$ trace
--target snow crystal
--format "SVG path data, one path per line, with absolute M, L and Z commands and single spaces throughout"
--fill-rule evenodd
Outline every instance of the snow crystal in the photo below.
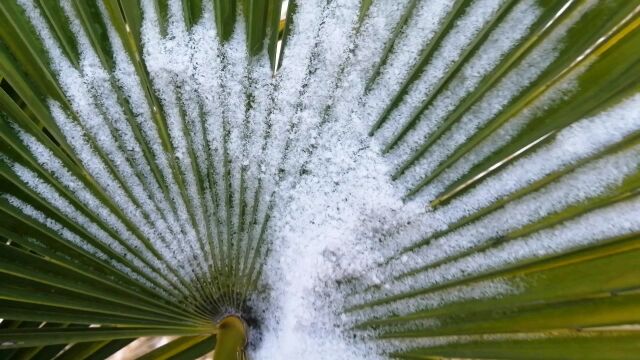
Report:
M 260 325 L 251 323 L 250 358 L 380 359 L 395 351 L 478 339 L 537 338 L 542 334 L 436 337 L 421 339 L 377 339 L 381 332 L 437 328 L 438 320 L 383 321 L 462 302 L 501 297 L 523 291 L 522 285 L 499 275 L 505 269 L 596 245 L 640 231 L 640 201 L 637 196 L 599 206 L 544 228 L 534 226 L 552 216 L 613 195 L 639 168 L 640 95 L 632 95 L 547 136 L 521 157 L 495 170 L 445 205 L 432 210 L 424 205 L 518 135 L 532 121 L 579 89 L 577 79 L 591 64 L 586 63 L 533 100 L 423 188 L 422 181 L 549 70 L 566 48 L 567 33 L 597 1 L 577 3 L 546 35 L 516 58 L 510 56 L 535 30 L 545 7 L 537 0 L 412 1 L 374 1 L 360 23 L 360 2 L 348 0 L 309 0 L 296 2 L 296 8 L 280 69 L 274 75 L 266 50 L 252 57 L 246 49 L 246 23 L 240 6 L 231 39 L 219 41 L 212 2 L 203 2 L 201 19 L 187 28 L 180 1 L 168 1 L 166 31 L 160 30 L 161 16 L 152 0 L 141 0 L 141 45 L 132 54 L 116 29 L 103 2 L 97 5 L 105 24 L 108 46 L 97 53 L 71 1 L 60 2 L 79 50 L 78 63 L 67 58 L 35 0 L 18 0 L 42 43 L 46 58 L 64 99 L 47 99 L 48 111 L 70 148 L 53 149 L 15 121 L 10 128 L 31 155 L 23 158 L 22 153 L 0 155 L 7 177 L 39 202 L 32 204 L 3 188 L 1 201 L 59 240 L 108 265 L 161 296 L 207 311 L 208 322 L 230 312 L 257 318 Z M 451 118 L 457 119 L 398 178 L 390 179 Z M 473 93 L 506 60 L 513 61 L 486 91 Z M 504 199 L 511 201 L 463 224 L 456 224 Z M 433 50 L 425 67 L 408 80 L 427 48 Z M 387 107 L 405 84 L 410 84 L 393 109 Z M 386 110 L 391 110 L 371 138 L 368 134 Z M 554 180 L 536 188 L 536 182 L 555 176 Z M 417 194 L 407 201 L 404 194 L 414 189 Z M 491 277 L 464 282 L 483 274 Z M 629 139 L 627 146 L 611 149 Z M 447 25 L 450 31 L 436 36 Z

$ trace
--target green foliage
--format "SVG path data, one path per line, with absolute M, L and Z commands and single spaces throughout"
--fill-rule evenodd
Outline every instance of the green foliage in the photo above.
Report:
M 230 241 L 219 249 L 202 237 L 199 251 L 220 254 L 207 269 L 212 279 L 186 280 L 175 267 L 163 274 L 157 262 L 144 260 L 145 271 L 136 272 L 137 280 L 25 214 L 5 198 L 0 198 L 0 337 L 0 359 L 100 359 L 113 354 L 140 336 L 182 336 L 152 351 L 140 359 L 191 359 L 228 346 L 232 354 L 245 329 L 224 339 L 213 319 L 220 314 L 221 303 L 240 302 L 257 284 L 264 255 L 259 250 L 264 239 L 268 213 L 251 248 L 243 252 Z M 391 354 L 402 359 L 429 359 L 443 357 L 563 359 L 633 359 L 640 351 L 640 336 L 636 328 L 626 329 L 620 326 L 640 323 L 640 237 L 632 234 L 547 257 L 543 256 L 428 287 L 378 299 L 346 309 L 348 313 L 491 280 L 506 280 L 519 285 L 522 291 L 489 299 L 468 299 L 358 323 L 355 330 L 376 330 L 380 339 L 399 340 L 467 336 L 464 340 Z M 640 6 L 638 1 L 614 0 L 595 4 L 565 35 L 566 45 L 538 79 L 532 83 L 404 195 L 409 200 L 498 131 L 564 81 L 575 81 L 578 89 L 539 112 L 516 136 L 470 169 L 436 196 L 433 207 L 445 206 L 518 159 L 553 141 L 559 132 L 580 120 L 608 109 L 640 91 Z M 15 0 L 0 2 L 0 193 L 12 194 L 76 233 L 83 241 L 128 266 L 134 263 L 94 238 L 91 233 L 45 200 L 11 170 L 10 162 L 21 165 L 40 176 L 84 215 L 116 239 L 118 234 L 44 168 L 20 140 L 20 130 L 34 137 L 62 161 L 64 166 L 131 230 L 137 232 L 130 219 L 86 171 L 54 119 L 46 101 L 54 98 L 72 118 L 76 116 L 56 77 L 34 28 Z M 174 154 L 167 117 L 152 86 L 142 55 L 141 25 L 142 17 L 139 1 L 102 0 L 110 21 L 103 22 L 95 1 L 72 0 L 72 4 L 101 64 L 113 71 L 113 53 L 106 34 L 112 25 L 132 62 L 159 131 L 163 151 Z M 229 41 L 237 27 L 237 15 L 245 17 L 247 53 L 253 58 L 267 52 L 274 75 L 283 62 L 285 43 L 295 21 L 296 1 L 274 0 L 211 0 L 219 39 Z M 543 13 L 524 37 L 461 101 L 392 175 L 394 181 L 408 171 L 496 85 L 585 2 L 539 0 Z M 389 280 L 400 280 L 554 226 L 610 205 L 637 198 L 640 193 L 640 170 L 597 197 L 573 205 L 473 247 Z M 463 216 L 445 228 L 402 250 L 405 255 L 475 222 L 549 185 L 581 166 L 640 144 L 639 132 Z M 385 154 L 403 143 L 422 115 L 447 88 L 518 1 L 505 1 L 392 138 L 383 148 Z M 418 60 L 371 129 L 374 136 L 387 122 L 432 59 L 442 42 L 473 1 L 456 0 L 427 45 L 420 52 Z M 79 66 L 78 44 L 58 1 L 38 0 L 37 4 L 65 55 L 74 66 Z M 371 91 L 419 1 L 409 0 L 373 68 L 365 89 Z M 135 120 L 135 110 L 120 91 L 116 97 L 157 180 L 162 178 L 160 169 Z M 194 27 L 203 16 L 204 0 L 181 1 L 186 27 Z M 178 161 L 170 156 L 169 166 L 182 197 L 189 198 Z M 163 258 L 148 240 L 140 247 L 126 247 L 129 253 L 146 260 L 145 254 Z M 256 209 L 241 208 L 233 234 L 239 234 L 249 220 L 253 223 Z M 169 0 L 154 0 L 164 34 L 167 28 Z M 201 166 L 224 173 L 228 184 L 229 163 L 194 165 L 195 174 L 208 173 Z M 356 32 L 365 20 L 374 1 L 362 0 Z M 118 181 L 124 181 L 107 155 L 92 144 Z M 198 175 L 198 198 L 205 198 L 204 183 L 212 179 Z M 397 330 L 395 326 L 417 324 L 412 330 Z M 226 207 L 233 200 L 229 190 L 225 195 Z M 167 184 L 159 180 L 163 193 L 169 193 Z M 222 221 L 231 225 L 230 211 Z M 195 153 L 185 154 L 197 164 Z M 430 325 L 420 325 L 427 320 L 436 320 Z

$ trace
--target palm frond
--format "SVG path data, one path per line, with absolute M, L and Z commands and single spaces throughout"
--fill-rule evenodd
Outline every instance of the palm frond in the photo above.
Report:
M 8 359 L 101 359 L 126 350 L 140 337 L 175 336 L 171 341 L 147 352 L 141 359 L 194 359 L 212 353 L 217 360 L 243 358 L 248 339 L 250 356 L 278 358 L 299 357 L 432 359 L 439 358 L 631 359 L 637 356 L 640 318 L 640 52 L 640 1 L 464 0 L 449 1 L 249 0 L 60 0 L 4 0 L 0 6 L 0 357 Z

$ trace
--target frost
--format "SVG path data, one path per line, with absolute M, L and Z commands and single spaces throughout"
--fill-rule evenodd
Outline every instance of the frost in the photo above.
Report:
M 2 206 L 23 214 L 33 225 L 175 303 L 202 306 L 210 320 L 230 312 L 245 313 L 259 320 L 249 357 L 259 359 L 377 359 L 399 350 L 478 339 L 537 338 L 541 333 L 379 340 L 380 332 L 438 328 L 438 320 L 417 319 L 356 331 L 352 327 L 468 301 L 506 297 L 524 290 L 520 284 L 499 276 L 460 284 L 469 278 L 596 245 L 640 231 L 640 203 L 637 196 L 597 206 L 544 228 L 535 225 L 576 207 L 613 195 L 639 171 L 640 95 L 632 95 L 572 123 L 436 210 L 424 205 L 514 138 L 552 105 L 562 105 L 568 94 L 579 91 L 578 77 L 593 64 L 587 61 L 522 109 L 408 200 L 402 198 L 542 77 L 564 52 L 567 33 L 597 1 L 582 2 L 470 104 L 468 108 L 395 182 L 389 176 L 405 164 L 462 104 L 532 33 L 544 10 L 539 0 L 518 1 L 501 16 L 509 1 L 477 0 L 467 2 L 422 69 L 372 137 L 368 133 L 411 74 L 453 10 L 453 1 L 418 1 L 394 40 L 391 33 L 413 1 L 375 1 L 360 24 L 359 1 L 299 0 L 280 70 L 274 76 L 266 50 L 252 58 L 247 51 L 245 17 L 239 13 L 231 38 L 223 43 L 218 38 L 212 1 L 203 2 L 202 18 L 188 29 L 180 1 L 168 1 L 166 32 L 153 0 L 141 1 L 141 47 L 132 51 L 118 34 L 103 3 L 97 5 L 106 26 L 108 60 L 98 53 L 71 1 L 60 2 L 80 52 L 77 61 L 67 58 L 35 0 L 18 0 L 37 34 L 63 99 L 47 98 L 48 114 L 65 141 L 54 148 L 44 134 L 17 121 L 10 121 L 13 140 L 29 152 L 8 151 L 0 156 L 4 175 L 19 191 L 1 190 Z M 511 201 L 461 226 L 454 224 L 512 195 Z M 27 239 L 34 247 L 45 245 L 36 237 Z M 555 180 L 533 189 L 536 183 L 550 177 Z M 486 29 L 486 41 L 475 43 Z

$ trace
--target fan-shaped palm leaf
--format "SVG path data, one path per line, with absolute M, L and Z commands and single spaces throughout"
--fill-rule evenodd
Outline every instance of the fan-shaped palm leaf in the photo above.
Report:
M 144 336 L 178 336 L 140 357 L 146 359 L 192 359 L 213 352 L 215 359 L 237 359 L 247 354 L 259 358 L 432 358 L 633 359 L 640 351 L 640 281 L 640 2 L 633 0 L 458 0 L 454 1 L 246 0 L 59 0 L 5 0 L 0 2 L 0 214 L 0 357 L 10 359 L 96 359 L 109 357 Z

